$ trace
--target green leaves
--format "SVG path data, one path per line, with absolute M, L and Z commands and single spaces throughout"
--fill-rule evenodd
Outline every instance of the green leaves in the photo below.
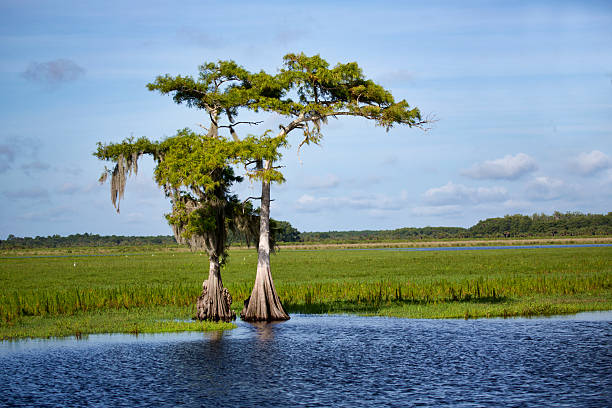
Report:
M 96 157 L 102 160 L 117 162 L 120 156 L 127 157 L 131 157 L 135 154 L 138 155 L 147 154 L 156 155 L 158 148 L 158 142 L 152 142 L 143 136 L 135 141 L 133 137 L 124 139 L 121 143 L 105 144 L 97 142 L 97 150 L 92 154 Z
M 356 62 L 340 63 L 331 68 L 329 63 L 318 55 L 310 56 L 301 53 L 286 55 L 283 59 L 283 66 L 277 74 L 271 75 L 264 71 L 250 72 L 231 60 L 205 63 L 200 66 L 197 77 L 162 75 L 146 86 L 149 90 L 171 95 L 176 103 L 204 110 L 210 119 L 210 126 L 206 135 L 196 133 L 186 128 L 178 131 L 176 135 L 158 142 L 142 137 L 136 140 L 129 138 L 114 144 L 98 144 L 95 157 L 116 163 L 114 170 L 104 172 L 101 182 L 111 173 L 111 197 L 114 203 L 121 199 L 127 178 L 132 170 L 137 171 L 137 160 L 143 155 L 151 155 L 157 163 L 154 173 L 156 181 L 173 201 L 173 212 L 167 216 L 176 233 L 184 238 L 193 246 L 206 247 L 209 252 L 224 253 L 225 229 L 253 221 L 252 208 L 235 211 L 239 206 L 236 198 L 229 192 L 232 184 L 243 179 L 234 174 L 232 165 L 243 165 L 250 180 L 281 183 L 285 181 L 279 167 L 272 166 L 281 159 L 280 149 L 287 146 L 288 134 L 296 129 L 302 130 L 303 138 L 299 145 L 320 143 L 323 136 L 323 127 L 329 117 L 356 116 L 372 120 L 388 130 L 396 124 L 419 126 L 425 123 L 417 108 L 411 108 L 405 100 L 396 103 L 390 92 L 366 77 Z M 261 135 L 250 135 L 242 140 L 231 141 L 219 133 L 221 129 L 228 128 L 234 137 L 234 127 L 255 122 L 240 122 L 235 119 L 243 110 L 272 112 L 290 119 L 288 124 L 282 125 L 275 136 L 270 129 Z M 243 214 L 242 221 L 229 221 L 233 215 Z
M 283 66 L 278 74 L 271 75 L 263 71 L 252 73 L 230 60 L 204 64 L 199 67 L 199 75 L 197 79 L 187 76 L 160 76 L 147 87 L 165 94 L 172 94 L 176 102 L 207 111 L 214 126 L 223 126 L 218 122 L 226 115 L 231 126 L 234 122 L 234 118 L 244 109 L 256 112 L 263 111 L 272 112 L 295 119 L 300 118 L 300 125 L 287 130 L 285 134 L 296 128 L 303 128 L 304 138 L 301 144 L 319 143 L 322 137 L 321 120 L 331 116 L 357 116 L 369 119 L 388 130 L 395 125 L 421 126 L 426 123 L 417 108 L 411 108 L 405 100 L 396 103 L 391 92 L 364 76 L 363 71 L 356 62 L 338 63 L 332 68 L 320 55 L 308 56 L 303 53 L 298 54 L 290 53 L 283 58 Z M 297 96 L 297 101 L 292 99 Z
M 168 186 L 173 189 L 187 188 L 201 190 L 205 192 L 217 188 L 223 181 L 223 170 L 235 154 L 232 143 L 223 138 L 216 138 L 198 134 L 188 129 L 183 129 L 178 132 L 176 136 L 171 137 L 160 143 L 159 149 L 163 157 L 159 162 L 155 170 L 155 177 L 158 184 Z

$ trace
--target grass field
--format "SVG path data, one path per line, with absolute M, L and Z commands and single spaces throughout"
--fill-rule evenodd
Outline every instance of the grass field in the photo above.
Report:
M 412 252 L 388 250 L 282 250 L 272 257 L 273 276 L 281 299 L 290 313 L 349 313 L 420 318 L 458 318 L 547 315 L 612 309 L 612 248 L 565 248 L 561 249 L 516 249 L 473 251 Z M 71 254 L 60 257 L 8 258 L 6 253 L 0 262 L 0 338 L 10 338 L 76 335 L 98 332 L 138 332 L 216 329 L 229 327 L 204 325 L 185 321 L 195 314 L 194 304 L 209 267 L 206 255 L 164 250 L 142 254 L 115 253 L 110 256 L 78 256 Z M 234 249 L 223 272 L 224 285 L 228 287 L 234 298 L 233 308 L 239 312 L 243 301 L 250 293 L 255 273 L 257 255 L 254 250 Z

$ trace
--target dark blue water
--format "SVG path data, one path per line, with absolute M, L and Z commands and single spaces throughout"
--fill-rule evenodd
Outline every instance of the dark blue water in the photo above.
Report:
M 0 406 L 239 406 L 243 407 L 292 406 L 330 407 L 383 406 L 534 407 L 542 406 L 607 407 L 612 406 L 612 313 L 608 313 L 584 315 L 579 319 L 410 320 L 406 319 L 294 315 L 290 321 L 277 324 L 254 326 L 243 323 L 234 331 L 210 334 L 194 333 L 139 336 L 112 335 L 92 336 L 85 340 L 0 342 Z

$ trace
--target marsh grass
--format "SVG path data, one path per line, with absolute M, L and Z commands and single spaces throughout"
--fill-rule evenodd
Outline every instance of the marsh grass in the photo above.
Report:
M 35 337 L 39 338 L 62 337 L 73 336 L 77 338 L 81 338 L 89 334 L 104 333 L 120 333 L 135 334 L 194 331 L 214 331 L 231 329 L 237 327 L 231 323 L 200 322 L 189 320 L 193 312 L 192 307 L 152 307 L 111 310 L 99 310 L 92 312 L 53 316 L 24 316 L 10 322 L 5 322 L 1 327 L 0 336 L 1 340 Z
M 354 313 L 403 317 L 450 318 L 541 315 L 612 309 L 612 248 L 564 248 L 560 249 L 520 249 L 444 252 L 306 250 L 281 250 L 272 260 L 275 284 L 281 299 L 290 313 Z M 128 330 L 130 325 L 122 321 L 147 321 L 146 310 L 179 312 L 186 319 L 194 315 L 193 306 L 209 269 L 206 255 L 194 253 L 162 251 L 133 255 L 81 257 L 0 258 L 0 327 L 3 339 L 32 322 L 60 319 L 93 328 L 99 323 L 88 325 L 87 316 L 124 316 L 110 325 L 98 325 L 107 331 Z M 222 278 L 234 298 L 233 309 L 239 311 L 250 293 L 256 269 L 257 255 L 255 251 L 233 249 Z M 163 330 L 150 321 L 144 330 Z

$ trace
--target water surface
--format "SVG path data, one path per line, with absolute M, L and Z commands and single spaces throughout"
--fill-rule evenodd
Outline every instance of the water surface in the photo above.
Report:
M 145 335 L 93 335 L 83 340 L 32 340 L 0 343 L 0 406 L 282 406 L 457 406 L 461 407 L 502 406 L 559 406 L 606 407 L 612 403 L 612 313 L 605 312 L 549 319 L 419 320 L 372 317 L 293 315 L 291 321 L 265 325 L 252 325 L 240 322 L 238 329 L 221 333 L 192 333 Z

